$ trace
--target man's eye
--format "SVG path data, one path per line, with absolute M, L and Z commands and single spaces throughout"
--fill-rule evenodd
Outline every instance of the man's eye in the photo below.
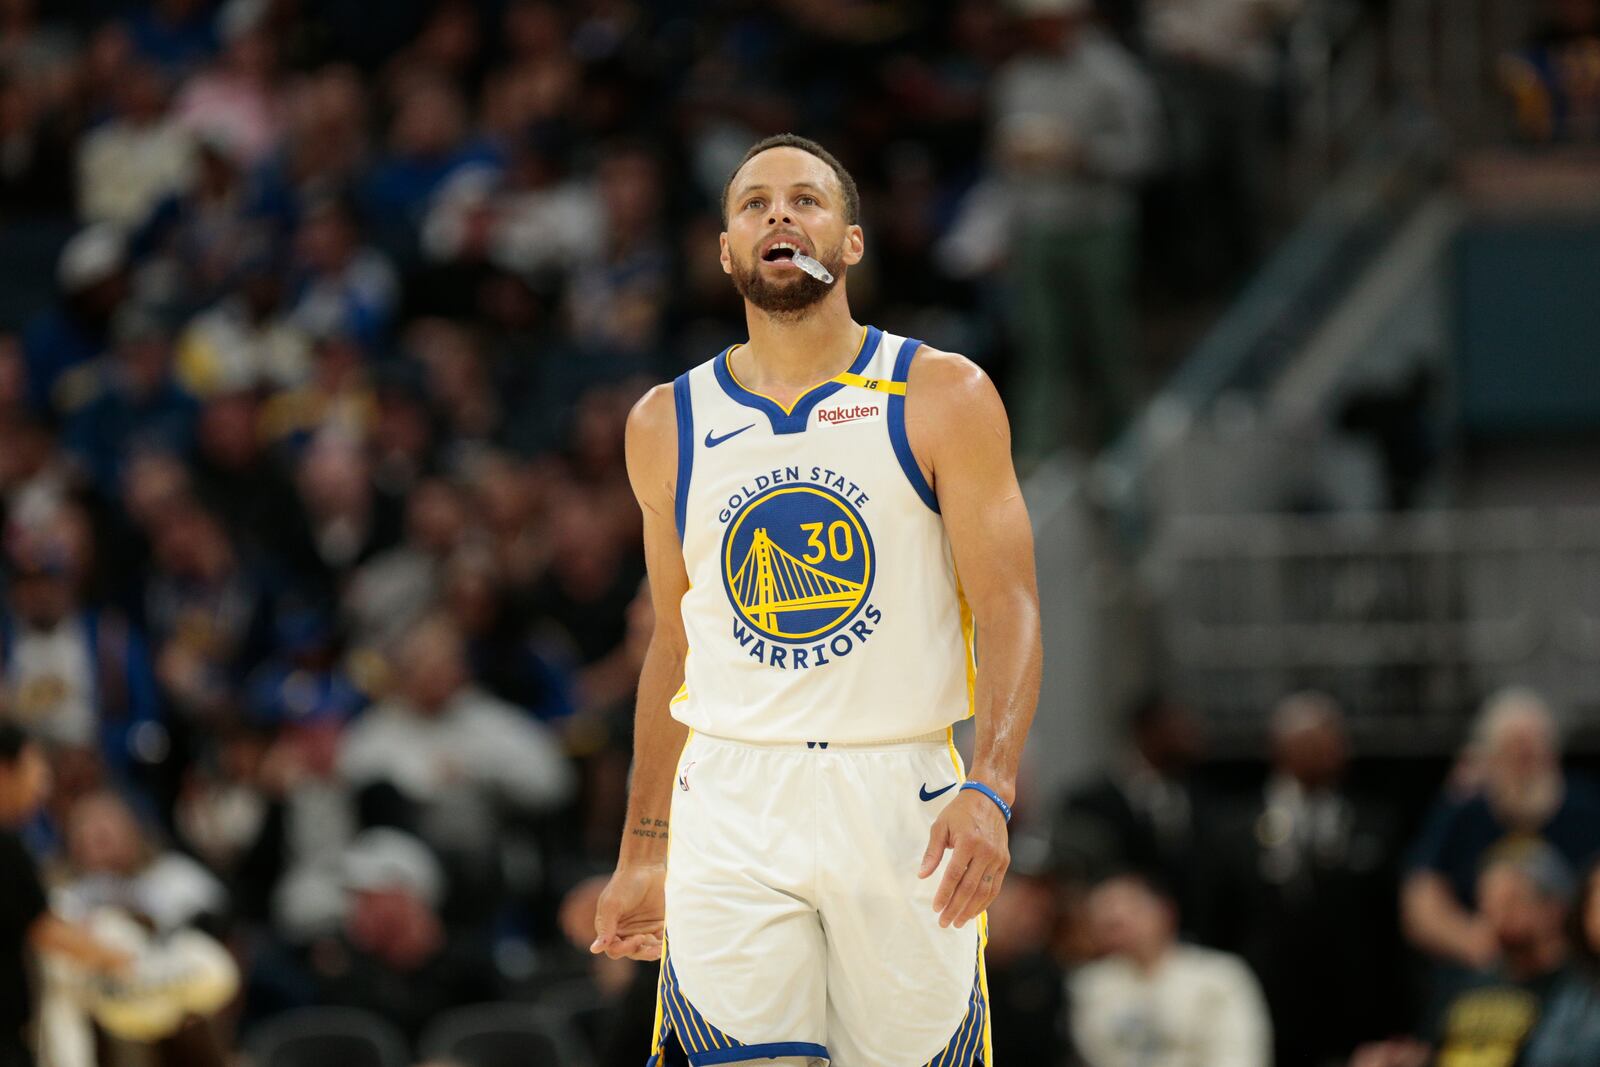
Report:
M 765 202 L 758 198 L 746 202 L 745 207 L 746 210 L 753 209 L 759 209 L 763 207 Z
M 814 205 L 816 202 L 815 198 L 809 195 L 803 195 L 797 198 L 797 203 Z

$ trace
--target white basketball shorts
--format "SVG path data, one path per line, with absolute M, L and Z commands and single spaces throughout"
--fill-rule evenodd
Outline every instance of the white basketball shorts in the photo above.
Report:
M 692 732 L 679 761 L 671 815 L 666 900 L 666 934 L 650 1067 L 656 1067 L 670 1038 L 678 1041 L 693 1067 L 792 1057 L 847 1067 L 992 1067 L 986 982 L 982 954 L 986 919 L 942 929 L 931 904 L 950 855 L 929 879 L 917 878 L 932 824 L 965 776 L 947 731 L 908 741 L 868 745 L 743 743 Z

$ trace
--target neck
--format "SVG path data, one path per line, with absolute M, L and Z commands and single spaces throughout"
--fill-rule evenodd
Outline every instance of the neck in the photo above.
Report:
M 1566 956 L 1566 942 L 1561 936 L 1554 936 L 1510 952 L 1506 955 L 1506 971 L 1511 978 L 1521 981 L 1530 980 L 1557 970 L 1564 963 Z
M 800 317 L 770 314 L 746 302 L 749 342 L 736 351 L 743 356 L 737 371 L 748 387 L 764 393 L 805 390 L 847 369 L 856 356 L 863 327 L 852 318 L 842 283 Z
M 1133 950 L 1129 953 L 1129 957 L 1134 966 L 1141 974 L 1148 976 L 1154 973 L 1160 966 L 1172 947 L 1171 941 L 1159 941 Z

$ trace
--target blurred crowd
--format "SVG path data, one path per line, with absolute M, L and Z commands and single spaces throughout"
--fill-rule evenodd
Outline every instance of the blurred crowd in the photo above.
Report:
M 1266 772 L 1253 782 L 1210 773 L 1202 727 L 1180 701 L 1153 697 L 1132 710 L 1127 749 L 1098 779 L 1072 792 L 1059 809 L 1017 832 L 1016 864 L 991 914 L 990 962 L 998 1056 L 1017 1062 L 1123 1067 L 1145 1064 L 1232 1067 L 1392 1067 L 1589 1064 L 1600 1050 L 1600 793 L 1587 778 L 1563 769 L 1558 719 L 1537 693 L 1513 688 L 1489 698 L 1440 790 L 1422 811 L 1397 803 L 1397 783 L 1371 776 L 1359 787 L 1343 708 L 1329 695 L 1307 691 L 1286 696 L 1270 715 Z
M 0 0 L 0 713 L 43 747 L 54 788 L 16 826 L 69 917 L 114 904 L 159 930 L 209 930 L 240 960 L 244 994 L 221 1025 L 236 1035 L 295 1005 L 367 1008 L 413 1037 L 441 1010 L 580 979 L 624 1014 L 592 1023 L 597 1044 L 633 1064 L 649 1030 L 650 968 L 591 963 L 577 952 L 620 829 L 636 676 L 652 618 L 621 450 L 623 419 L 642 390 L 742 337 L 742 308 L 714 260 L 722 182 L 749 142 L 783 128 L 818 137 L 851 168 L 862 187 L 870 255 L 850 280 L 858 313 L 974 356 L 1006 385 L 1024 463 L 1064 443 L 1093 447 L 1117 432 L 1144 386 L 1132 318 L 1136 278 L 1154 271 L 1192 286 L 1226 286 L 1261 255 L 1268 161 L 1281 134 L 1284 34 L 1300 0 L 944 0 L 936 3 L 361 0 Z M 1276 1044 L 1280 1063 L 1308 1063 L 1402 1031 L 1398 931 L 1391 939 L 1398 825 L 1344 797 L 1338 711 L 1307 696 L 1274 720 L 1274 772 L 1256 810 L 1215 812 L 1188 788 L 1198 748 L 1175 704 L 1141 711 L 1128 766 L 1072 802 L 996 908 L 993 978 L 1003 1062 L 1058 1063 L 1072 1041 L 1089 1064 L 1251 1062 L 1178 1058 L 1175 1025 L 1221 992 L 1239 1049 Z M 1525 894 L 1483 884 L 1499 836 L 1553 801 L 1505 790 L 1488 754 L 1456 780 L 1405 883 L 1406 931 L 1463 983 L 1492 973 L 1529 987 L 1524 926 L 1574 911 L 1589 839 L 1579 810 L 1541 853 L 1495 861 Z M 1526 129 L 1593 137 L 1591 98 L 1534 92 L 1571 65 L 1544 58 L 1593 38 L 1592 5 L 1567 0 L 1569 33 L 1508 71 Z M 1591 957 L 1593 942 L 1548 933 L 1541 960 Z M 1087 946 L 1081 917 L 1112 956 L 1062 979 Z M 1586 1025 L 1577 986 L 1552 1017 Z M 1160 264 L 1140 263 L 1150 227 L 1159 227 Z M 1558 811 L 1588 799 L 1557 789 Z M 1180 930 L 1213 948 L 1174 947 Z

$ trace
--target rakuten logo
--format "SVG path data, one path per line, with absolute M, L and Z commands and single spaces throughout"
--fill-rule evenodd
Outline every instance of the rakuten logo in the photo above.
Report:
M 865 405 L 840 406 L 832 408 L 818 408 L 817 417 L 819 425 L 839 425 L 856 421 L 862 421 L 882 418 L 883 412 L 881 406 L 875 404 Z

